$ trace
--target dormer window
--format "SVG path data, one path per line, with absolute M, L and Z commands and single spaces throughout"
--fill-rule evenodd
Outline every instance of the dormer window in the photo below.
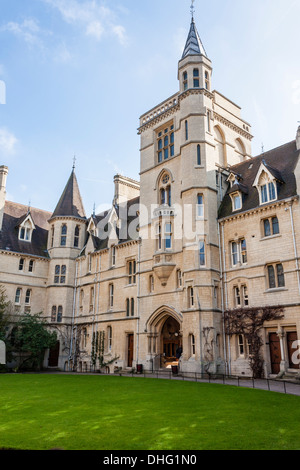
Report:
M 277 199 L 276 194 L 276 188 L 274 183 L 273 182 L 269 182 L 269 183 L 262 185 L 260 188 L 261 204 L 276 200 Z
M 19 239 L 23 241 L 30 242 L 31 242 L 32 234 L 34 228 L 35 228 L 32 220 L 29 214 L 28 217 L 23 221 L 19 227 Z
M 265 204 L 277 200 L 278 196 L 278 192 L 279 184 L 283 184 L 284 182 L 278 170 L 274 169 L 263 160 L 260 167 L 254 182 L 253 186 L 257 188 L 259 195 L 260 204 Z
M 235 211 L 240 210 L 242 207 L 242 196 L 240 192 L 236 192 L 231 194 L 230 195 L 232 202 L 232 210 Z

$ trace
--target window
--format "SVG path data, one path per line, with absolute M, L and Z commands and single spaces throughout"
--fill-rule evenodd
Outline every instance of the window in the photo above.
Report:
M 244 306 L 248 306 L 249 304 L 248 290 L 247 286 L 243 285 L 242 287 L 242 291 L 243 299 Z
M 194 88 L 199 88 L 200 84 L 199 79 L 199 69 L 194 69 L 193 72 L 193 84 Z
M 199 244 L 199 262 L 200 266 L 205 266 L 205 243 L 204 241 L 200 241 Z
M 161 177 L 159 187 L 160 185 L 160 192 L 159 190 L 160 197 L 159 204 L 162 205 L 168 204 L 166 205 L 171 206 L 171 192 L 170 177 L 168 173 L 164 173 Z
M 53 225 L 52 224 L 51 231 L 51 249 L 54 245 L 54 237 L 55 229 Z
M 157 141 L 158 161 L 159 163 L 169 158 L 170 157 L 174 156 L 174 126 L 173 124 L 163 130 L 159 131 L 157 135 Z
M 58 306 L 57 318 L 57 322 L 60 323 L 62 322 L 62 316 L 63 310 L 62 306 Z
M 31 290 L 29 289 L 26 290 L 25 300 L 25 304 L 28 305 L 30 304 L 31 294 Z
M 239 354 L 240 356 L 244 356 L 245 349 L 244 342 L 244 336 L 242 335 L 238 335 L 238 346 Z
M 112 348 L 112 327 L 110 326 L 109 325 L 107 329 L 108 339 L 108 350 L 110 351 Z
M 57 308 L 56 306 L 52 306 L 51 313 L 51 322 L 56 322 L 56 316 Z
M 25 241 L 30 241 L 31 239 L 31 234 L 32 230 L 31 225 L 28 221 L 28 226 L 27 223 L 22 227 L 20 227 L 19 234 L 19 239 Z
M 231 242 L 231 258 L 232 266 L 235 266 L 240 263 L 242 264 L 246 264 L 247 262 L 247 247 L 246 240 L 243 238 L 236 242 Z
M 22 290 L 21 288 L 17 288 L 16 290 L 15 299 L 15 304 L 20 304 L 21 298 L 21 294 Z
M 185 124 L 185 139 L 187 142 L 188 138 L 188 122 L 186 119 Z
M 157 229 L 156 233 L 157 239 L 157 249 L 160 250 L 161 250 L 162 246 L 162 239 L 161 226 L 159 223 L 156 228 Z
M 208 71 L 205 71 L 205 88 L 206 90 L 210 90 L 210 84 L 209 75 Z
M 242 207 L 242 201 L 240 193 L 235 193 L 231 195 L 232 203 L 233 207 L 233 211 L 236 211 L 241 209 Z
M 24 267 L 25 261 L 22 257 L 19 262 L 19 271 L 23 271 L 24 269 Z
M 114 300 L 114 286 L 115 285 L 111 284 L 109 286 L 109 307 L 112 308 L 113 308 Z
M 270 201 L 276 200 L 276 191 L 275 184 L 272 182 L 270 182 L 265 184 L 260 187 L 261 197 L 261 204 L 266 203 Z
M 182 286 L 182 273 L 180 269 L 178 269 L 177 272 L 177 288 L 181 288 Z
M 234 289 L 235 303 L 235 307 L 240 307 L 241 305 L 241 300 L 240 289 L 239 287 L 235 287 Z
M 235 286 L 234 289 L 234 302 L 235 308 L 246 307 L 249 305 L 248 290 L 246 285 L 241 285 L 243 286 Z
M 247 263 L 247 252 L 246 241 L 245 239 L 241 239 L 240 242 L 241 258 L 242 265 Z
M 188 76 L 187 72 L 184 72 L 183 75 L 183 87 L 184 91 L 187 90 L 188 86 Z
M 75 227 L 74 234 L 74 247 L 77 248 L 79 247 L 79 241 L 80 227 L 78 225 Z
M 192 334 L 190 334 L 189 337 L 189 345 L 190 353 L 190 357 L 193 356 L 195 356 L 195 336 Z
M 63 266 L 57 265 L 55 266 L 55 270 L 54 283 L 57 284 L 64 284 L 66 279 L 66 265 L 61 265 Z
M 116 248 L 117 247 L 113 246 L 111 248 L 111 265 L 114 266 L 115 266 L 116 262 Z
M 284 275 L 283 267 L 281 263 L 277 263 L 279 264 L 275 264 L 269 265 L 267 266 L 268 280 L 268 287 L 271 289 L 283 287 L 285 286 L 285 282 Z
M 197 148 L 197 165 L 200 166 L 201 164 L 201 147 L 198 143 Z
M 136 261 L 134 260 L 132 260 L 128 262 L 128 284 L 135 284 L 136 282 Z
M 149 277 L 149 291 L 150 293 L 154 292 L 154 277 L 155 276 L 151 275 Z
M 211 124 L 210 122 L 211 118 L 210 111 L 207 111 L 207 131 L 210 132 L 211 130 Z
M 165 226 L 165 249 L 171 249 L 172 247 L 172 224 L 170 223 L 166 223 Z
M 61 241 L 60 245 L 62 246 L 66 246 L 67 230 L 67 225 L 65 224 L 63 224 L 61 228 Z
M 28 270 L 29 272 L 33 272 L 34 264 L 34 260 L 30 260 L 29 263 Z
M 131 316 L 134 316 L 134 298 L 131 298 Z
M 264 237 L 268 237 L 274 235 L 279 234 L 279 222 L 277 217 L 276 216 L 266 219 L 263 220 L 263 229 Z
M 94 287 L 91 287 L 90 290 L 90 312 L 92 312 L 94 307 Z
M 194 288 L 192 287 L 188 287 L 188 307 L 191 308 L 194 306 Z
M 126 301 L 126 316 L 129 317 L 130 315 L 130 299 L 127 298 Z
M 197 197 L 197 218 L 202 219 L 204 218 L 204 209 L 203 196 L 202 194 L 198 194 Z
M 84 310 L 83 309 L 84 297 L 84 290 L 82 289 L 80 290 L 79 299 L 79 303 L 80 311 Z

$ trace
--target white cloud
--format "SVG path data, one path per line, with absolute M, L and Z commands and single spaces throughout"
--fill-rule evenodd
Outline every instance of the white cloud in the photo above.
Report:
M 38 22 L 34 19 L 25 19 L 22 23 L 14 22 L 9 22 L 1 27 L 1 31 L 6 31 L 11 33 L 19 37 L 23 40 L 28 44 L 32 46 L 35 45 L 41 45 L 40 34 L 42 31 L 38 24 Z
M 42 0 L 59 11 L 64 20 L 68 23 L 80 27 L 85 34 L 97 40 L 101 40 L 104 34 L 112 34 L 117 37 L 121 45 L 127 45 L 127 37 L 125 29 L 122 25 L 116 24 L 112 10 L 100 4 L 94 0 L 87 0 L 80 2 L 77 0 Z
M 0 128 L 0 152 L 5 155 L 12 155 L 15 153 L 15 149 L 17 142 L 17 140 L 13 133 L 12 133 L 8 130 L 5 128 Z

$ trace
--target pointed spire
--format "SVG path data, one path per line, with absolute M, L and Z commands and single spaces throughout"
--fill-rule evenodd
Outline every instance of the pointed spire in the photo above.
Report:
M 53 213 L 51 218 L 58 216 L 68 216 L 86 219 L 85 211 L 83 205 L 75 172 L 73 166 L 72 172 L 67 183 L 59 201 Z
M 189 55 L 203 55 L 207 57 L 207 55 L 202 42 L 199 35 L 195 24 L 193 14 L 192 17 L 190 29 L 185 47 L 182 57 L 182 59 Z

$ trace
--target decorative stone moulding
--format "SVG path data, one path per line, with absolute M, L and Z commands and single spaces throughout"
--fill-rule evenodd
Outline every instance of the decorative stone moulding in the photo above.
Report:
M 162 285 L 164 286 L 166 285 L 169 278 L 176 265 L 173 261 L 173 255 L 169 253 L 162 253 L 164 254 L 155 255 L 154 258 L 154 262 L 153 269 L 155 273 L 160 280 Z

